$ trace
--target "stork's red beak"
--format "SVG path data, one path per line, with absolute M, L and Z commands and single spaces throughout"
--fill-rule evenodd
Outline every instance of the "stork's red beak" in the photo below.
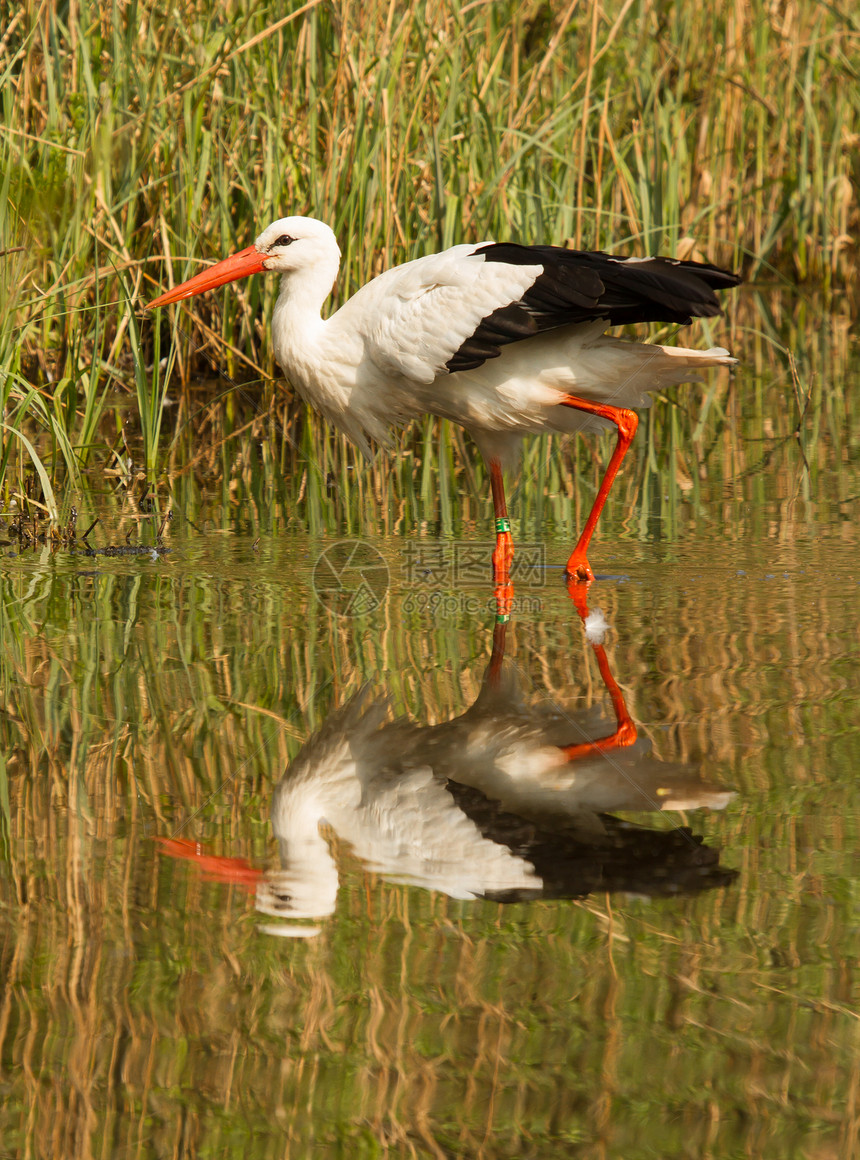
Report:
M 253 245 L 232 255 L 150 302 L 145 309 L 151 309 L 181 300 L 253 274 L 263 272 L 265 255 L 260 253 Z

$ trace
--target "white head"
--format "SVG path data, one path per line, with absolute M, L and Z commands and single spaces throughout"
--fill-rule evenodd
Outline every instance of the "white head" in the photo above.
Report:
M 328 225 L 310 217 L 293 216 L 279 219 L 267 227 L 255 240 L 254 248 L 262 257 L 265 270 L 282 273 L 323 265 L 329 266 L 334 259 L 335 273 L 340 257 L 340 251 L 334 234 Z
M 278 219 L 260 234 L 253 245 L 227 258 L 178 286 L 148 304 L 149 309 L 184 299 L 255 273 L 272 272 L 288 275 L 301 271 L 305 276 L 302 280 L 302 293 L 310 299 L 317 298 L 321 302 L 330 291 L 338 271 L 340 252 L 333 232 L 326 224 L 309 217 L 296 216 Z

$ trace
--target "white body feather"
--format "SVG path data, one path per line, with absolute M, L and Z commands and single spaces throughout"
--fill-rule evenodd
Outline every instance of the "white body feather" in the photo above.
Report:
M 372 699 L 367 688 L 331 716 L 290 765 L 272 797 L 272 823 L 280 848 L 282 866 L 258 883 L 257 908 L 268 915 L 298 919 L 320 918 L 334 911 L 339 881 L 337 862 L 319 825 L 326 824 L 368 868 L 392 882 L 412 884 L 464 899 L 515 891 L 539 892 L 544 884 L 527 856 L 484 834 L 459 806 L 448 787 L 451 781 L 470 786 L 511 813 L 600 845 L 605 831 L 601 812 L 622 810 L 655 811 L 726 807 L 733 793 L 704 780 L 696 767 L 656 760 L 646 738 L 608 755 L 597 752 L 569 760 L 558 746 L 610 734 L 613 725 L 596 709 L 561 713 L 541 698 L 533 705 L 524 700 L 516 667 L 506 663 L 494 681 L 485 683 L 475 704 L 459 718 L 427 728 L 403 719 L 391 720 L 387 698 Z
M 340 253 L 332 230 L 310 218 L 287 218 L 273 224 L 256 241 L 257 250 L 264 251 L 281 235 L 293 232 L 304 247 L 302 262 L 284 266 L 280 255 L 267 267 L 285 273 L 273 318 L 274 353 L 288 379 L 309 403 L 369 455 L 369 441 L 388 442 L 390 429 L 428 412 L 454 421 L 468 430 L 484 455 L 509 466 L 523 434 L 547 431 L 569 433 L 611 426 L 606 420 L 557 404 L 568 394 L 618 407 L 641 408 L 651 405 L 651 392 L 679 382 L 699 380 L 698 369 L 735 362 L 722 347 L 703 351 L 636 343 L 604 335 L 605 322 L 566 325 L 502 347 L 500 355 L 473 369 L 450 374 L 445 365 L 490 314 L 521 299 L 543 271 L 543 267 L 484 261 L 476 245 L 463 245 L 392 268 L 365 285 L 327 321 L 319 313 L 337 275 Z M 286 249 L 283 258 L 299 258 L 299 245 Z

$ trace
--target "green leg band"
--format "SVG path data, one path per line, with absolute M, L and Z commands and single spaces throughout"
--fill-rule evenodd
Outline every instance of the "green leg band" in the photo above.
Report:
M 509 518 L 505 516 L 506 517 L 500 517 L 495 520 L 495 525 L 497 534 L 510 533 L 511 527 Z

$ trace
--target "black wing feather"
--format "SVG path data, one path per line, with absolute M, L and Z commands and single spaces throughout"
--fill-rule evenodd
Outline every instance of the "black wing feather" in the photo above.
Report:
M 488 315 L 445 365 L 450 372 L 469 370 L 500 354 L 503 346 L 557 327 L 601 319 L 612 325 L 645 322 L 671 322 L 686 325 L 695 317 L 712 317 L 721 313 L 716 293 L 738 285 L 742 277 L 710 264 L 664 258 L 634 259 L 620 258 L 601 252 L 580 251 L 548 246 L 526 246 L 513 243 L 490 243 L 476 249 L 472 257 L 489 262 L 502 262 L 515 265 L 541 265 L 544 269 L 521 299 Z

